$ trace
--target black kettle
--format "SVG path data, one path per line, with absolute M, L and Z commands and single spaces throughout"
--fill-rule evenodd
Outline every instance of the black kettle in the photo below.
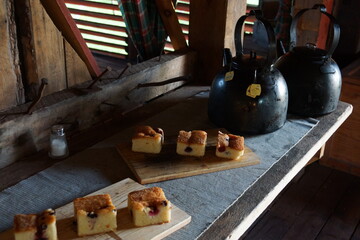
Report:
M 235 39 L 236 55 L 233 59 L 229 49 L 224 49 L 224 67 L 217 75 L 213 81 L 208 102 L 208 114 L 210 121 L 219 127 L 223 127 L 232 133 L 243 134 L 255 134 L 271 132 L 276 130 L 282 127 L 286 120 L 288 101 L 288 92 L 286 83 L 281 73 L 272 64 L 276 57 L 276 45 L 274 32 L 269 22 L 268 22 L 261 17 L 261 11 L 250 11 L 250 13 L 239 18 L 235 28 Z M 254 51 L 249 54 L 244 54 L 242 43 L 242 30 L 245 19 L 250 16 L 255 16 L 265 27 L 269 41 L 269 49 L 266 57 L 259 57 Z
M 340 35 L 340 28 L 333 16 L 327 13 L 324 5 L 318 4 L 312 8 L 300 10 L 294 18 L 290 28 L 290 42 L 289 51 L 278 59 L 274 65 L 281 71 L 288 85 L 289 97 L 289 113 L 292 113 L 305 116 L 317 116 L 329 113 L 335 110 L 339 100 L 341 89 L 341 82 L 342 82 L 340 69 L 336 63 L 331 57 L 338 43 Z M 313 44 L 306 44 L 306 46 L 296 46 L 296 29 L 299 18 L 307 11 L 314 9 L 319 9 L 321 13 L 327 16 L 331 20 L 333 27 L 333 38 L 330 47 L 328 51 L 318 48 Z

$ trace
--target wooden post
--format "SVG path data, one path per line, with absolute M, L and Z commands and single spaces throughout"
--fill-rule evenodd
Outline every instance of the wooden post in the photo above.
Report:
M 189 39 L 189 46 L 198 53 L 198 62 L 196 72 L 199 75 L 195 77 L 203 84 L 210 84 L 221 67 L 224 46 L 234 50 L 233 36 L 235 25 L 239 17 L 245 14 L 246 10 L 246 0 L 216 0 L 211 1 L 207 0 L 198 0 L 190 2 L 190 16 Z
M 24 93 L 20 69 L 19 58 L 19 52 L 17 46 L 17 42 L 15 22 L 14 15 L 14 1 L 10 1 L 0 1 L 0 34 L 1 38 L 0 51 L 1 56 L 0 65 L 0 109 L 6 109 L 17 105 L 18 104 L 24 103 Z

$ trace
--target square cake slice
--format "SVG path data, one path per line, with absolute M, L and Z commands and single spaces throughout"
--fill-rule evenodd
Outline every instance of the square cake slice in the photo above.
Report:
M 221 157 L 219 158 L 224 158 L 236 160 L 240 158 L 244 153 L 244 137 L 231 134 L 226 134 L 219 131 L 218 134 L 216 152 L 216 156 Z
M 164 132 L 161 128 L 157 128 L 153 129 L 152 127 L 148 126 L 140 126 L 136 128 L 135 133 L 132 138 L 132 151 L 136 152 L 153 153 L 155 154 L 160 153 L 164 139 Z
M 135 226 L 144 226 L 156 224 L 161 224 L 165 223 L 170 222 L 171 218 L 171 205 L 170 201 L 166 199 L 165 195 L 162 189 L 158 187 L 153 187 L 142 190 L 135 191 L 128 194 L 128 208 L 132 216 L 133 222 Z
M 36 219 L 37 221 L 37 215 L 35 214 L 26 214 L 28 215 L 23 214 L 19 214 L 14 217 L 14 232 L 15 240 L 36 240 L 37 226 Z
M 206 132 L 201 130 L 197 130 L 189 131 L 189 132 L 181 130 L 179 133 L 177 140 L 177 146 L 176 151 L 179 155 L 192 156 L 201 157 L 205 155 L 205 150 L 207 138 L 207 134 Z
M 14 228 L 15 240 L 36 240 L 38 239 L 57 240 L 57 235 L 56 222 L 55 211 L 52 209 L 48 209 L 38 215 L 34 214 L 30 214 L 26 215 L 22 214 L 16 215 L 14 219 Z
M 87 196 L 89 197 L 78 198 L 73 201 L 74 207 L 74 214 L 76 219 L 77 225 L 77 230 L 78 236 L 82 236 L 91 235 L 95 234 L 108 232 L 117 229 L 117 220 L 116 222 L 117 211 L 115 207 L 112 203 L 111 198 L 109 194 L 102 194 L 104 195 Z

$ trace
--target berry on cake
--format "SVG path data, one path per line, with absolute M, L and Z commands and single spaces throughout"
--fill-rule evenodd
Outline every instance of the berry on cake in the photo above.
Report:
M 73 201 L 74 207 L 74 214 L 76 219 L 77 225 L 77 230 L 78 236 L 83 236 L 90 235 L 107 232 L 111 231 L 116 230 L 117 226 L 116 218 L 117 214 L 117 210 L 113 204 L 111 198 L 109 194 L 102 194 L 104 195 L 87 196 L 89 197 L 78 198 Z
M 14 232 L 15 240 L 35 240 L 40 239 L 55 240 L 59 239 L 57 237 L 55 210 L 49 209 L 39 214 L 19 214 L 14 217 Z
M 171 218 L 171 203 L 166 198 L 164 193 L 162 189 L 158 187 L 149 188 L 132 192 L 128 194 L 128 208 L 132 217 L 135 226 L 144 226 L 156 224 L 161 224 L 165 223 L 170 222 Z
M 205 155 L 205 150 L 207 138 L 207 134 L 206 132 L 201 130 L 186 131 L 180 130 L 179 133 L 177 140 L 177 146 L 176 150 L 177 154 L 181 155 L 192 156 L 201 157 Z
M 161 128 L 157 128 L 153 129 L 152 127 L 148 126 L 138 126 L 135 131 L 135 133 L 132 138 L 132 151 L 136 152 L 153 153 L 160 153 L 162 146 L 164 142 L 164 132 Z
M 221 158 L 233 159 L 234 160 L 239 159 L 244 153 L 244 137 L 231 134 L 226 134 L 219 131 L 218 134 L 217 140 L 216 155 L 217 156 Z

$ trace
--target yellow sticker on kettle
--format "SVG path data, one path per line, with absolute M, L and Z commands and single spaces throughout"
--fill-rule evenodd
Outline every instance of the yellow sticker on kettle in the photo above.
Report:
M 246 91 L 246 95 L 250 97 L 254 98 L 258 96 L 260 96 L 261 92 L 261 85 L 259 84 L 252 84 L 250 85 L 249 85 Z
M 223 80 L 228 81 L 229 81 L 233 79 L 234 75 L 234 71 L 230 71 L 225 74 L 225 79 Z

